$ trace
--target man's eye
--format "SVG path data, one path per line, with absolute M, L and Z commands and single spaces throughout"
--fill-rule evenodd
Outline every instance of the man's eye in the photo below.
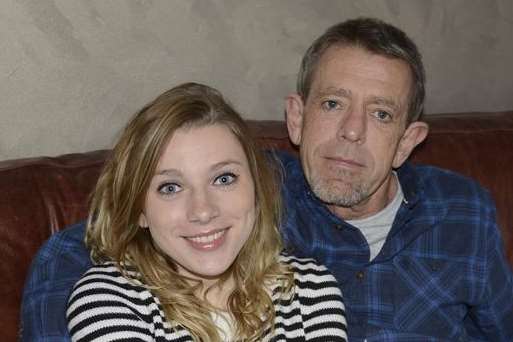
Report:
M 229 185 L 235 182 L 237 178 L 237 177 L 235 174 L 231 173 L 225 173 L 215 178 L 214 183 L 216 185 Z
M 333 110 L 339 108 L 340 106 L 338 102 L 334 100 L 327 100 L 323 102 L 322 103 L 321 105 L 324 110 L 327 111 Z
M 158 187 L 158 192 L 165 195 L 168 195 L 180 192 L 182 189 L 183 188 L 179 185 L 175 183 L 164 183 Z
M 375 117 L 381 121 L 391 121 L 392 117 L 391 114 L 386 111 L 380 110 L 378 110 L 373 113 L 373 114 Z

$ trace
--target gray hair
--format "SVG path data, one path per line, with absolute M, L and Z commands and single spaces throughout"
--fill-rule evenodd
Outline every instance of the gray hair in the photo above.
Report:
M 370 18 L 358 18 L 339 23 L 329 28 L 326 32 L 316 39 L 306 52 L 302 60 L 297 81 L 297 91 L 304 101 L 308 99 L 314 73 L 324 52 L 331 46 L 356 46 L 361 47 L 373 53 L 387 57 L 399 59 L 408 64 L 413 78 L 408 109 L 408 123 L 418 120 L 423 111 L 425 94 L 425 72 L 421 56 L 415 44 L 403 31 L 378 19 Z

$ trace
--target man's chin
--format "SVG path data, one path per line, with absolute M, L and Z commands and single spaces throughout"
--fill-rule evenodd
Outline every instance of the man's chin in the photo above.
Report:
M 340 184 L 335 185 L 335 184 L 326 183 L 321 185 L 312 186 L 312 190 L 316 197 L 322 201 L 326 205 L 342 207 L 347 208 L 357 205 L 362 202 L 365 198 L 365 193 L 359 189 L 355 189 L 352 187 L 345 186 L 340 188 Z

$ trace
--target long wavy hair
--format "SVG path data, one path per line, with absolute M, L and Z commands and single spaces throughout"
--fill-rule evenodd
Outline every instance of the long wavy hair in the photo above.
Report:
M 127 278 L 137 274 L 140 281 L 159 298 L 168 321 L 186 328 L 197 341 L 221 341 L 211 316 L 214 309 L 203 297 L 196 295 L 204 290 L 201 280 L 194 281 L 179 274 L 175 262 L 153 243 L 150 233 L 138 226 L 138 220 L 143 208 L 149 186 L 164 148 L 173 135 L 178 129 L 211 125 L 225 125 L 237 138 L 246 154 L 255 188 L 256 217 L 254 229 L 232 265 L 213 286 L 222 286 L 229 278 L 233 277 L 235 285 L 228 299 L 227 308 L 236 325 L 235 336 L 239 340 L 256 341 L 273 326 L 275 315 L 273 303 L 268 284 L 276 284 L 282 289 L 283 297 L 290 298 L 294 285 L 293 274 L 287 266 L 279 262 L 282 243 L 278 229 L 281 204 L 276 172 L 256 144 L 245 122 L 214 88 L 195 83 L 186 83 L 165 92 L 135 114 L 122 133 L 100 176 L 92 197 L 85 241 L 95 263 L 114 261 Z M 135 268 L 136 272 L 127 272 Z

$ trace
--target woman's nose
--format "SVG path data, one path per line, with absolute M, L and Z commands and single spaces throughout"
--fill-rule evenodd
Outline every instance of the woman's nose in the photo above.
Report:
M 191 198 L 189 202 L 188 213 L 188 217 L 189 221 L 198 223 L 202 224 L 209 223 L 213 219 L 219 216 L 219 210 L 218 203 L 209 195 L 207 191 L 195 191 L 191 194 Z

